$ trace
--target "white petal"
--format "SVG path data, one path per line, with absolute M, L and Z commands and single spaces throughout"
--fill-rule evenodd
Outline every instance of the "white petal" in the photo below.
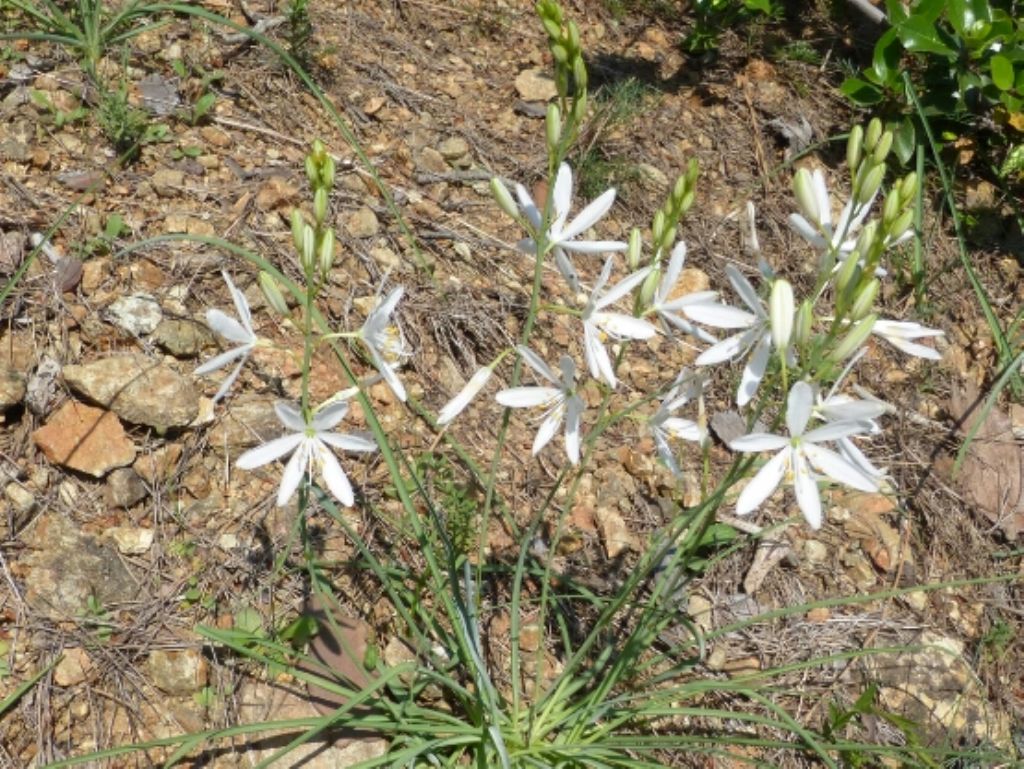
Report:
M 571 251 L 590 254 L 610 252 L 620 252 L 628 249 L 628 244 L 621 241 L 584 241 L 575 240 L 571 241 L 562 241 L 559 246 L 566 250 Z
M 847 420 L 864 421 L 875 419 L 887 413 L 891 409 L 885 402 L 878 400 L 867 400 L 847 398 L 843 396 L 838 396 L 829 399 L 817 407 L 817 412 L 830 421 L 843 421 Z
M 222 271 L 222 275 L 230 291 L 241 324 L 251 337 L 253 328 L 251 315 L 248 303 L 244 295 L 235 285 L 226 271 Z
M 908 339 L 914 339 L 924 337 L 935 337 L 945 335 L 942 330 L 926 328 L 915 322 L 907 322 L 878 319 L 873 327 L 873 332 L 887 338 L 892 337 Z
M 667 441 L 664 433 L 660 431 L 654 431 L 654 438 L 657 452 L 662 460 L 673 474 L 677 477 L 681 472 L 671 447 Z
M 816 469 L 836 482 L 864 492 L 878 492 L 878 487 L 874 480 L 863 473 L 852 464 L 834 451 L 815 444 L 804 443 L 801 449 Z
M 505 389 L 498 392 L 495 397 L 497 402 L 501 405 L 514 408 L 527 408 L 547 405 L 561 396 L 561 390 L 550 387 L 535 387 L 526 386 Z
M 642 339 L 649 339 L 657 334 L 657 328 L 644 319 L 619 313 L 600 312 L 593 315 L 592 322 L 607 333 L 617 338 Z
M 239 456 L 235 463 L 236 467 L 246 470 L 254 469 L 282 457 L 295 449 L 305 439 L 302 434 L 295 433 L 283 436 L 249 450 Z
M 791 449 L 785 448 L 769 460 L 745 486 L 737 501 L 736 512 L 740 515 L 748 514 L 757 508 L 775 491 L 782 479 L 789 463 Z
M 658 308 L 667 311 L 674 311 L 681 310 L 687 306 L 700 304 L 705 305 L 713 305 L 718 295 L 716 291 L 703 291 L 693 292 L 664 301 L 658 303 Z
M 334 401 L 314 411 L 311 426 L 315 432 L 320 432 L 330 430 L 342 421 L 346 415 L 349 409 L 349 404 L 343 400 L 338 401 Z
M 516 183 L 515 188 L 517 197 L 520 206 L 528 220 L 535 230 L 539 230 L 542 223 L 542 218 L 541 213 L 537 207 L 530 194 L 522 184 Z
M 793 230 L 807 241 L 814 247 L 820 249 L 826 249 L 829 244 L 813 227 L 804 217 L 799 214 L 794 213 L 789 215 L 788 222 Z
M 304 439 L 287 464 L 283 472 L 276 502 L 277 506 L 282 507 L 289 501 L 301 482 L 304 475 L 307 471 L 311 450 L 310 441 Z
M 552 439 L 561 423 L 564 412 L 564 404 L 558 404 L 543 420 L 539 428 L 532 447 L 532 454 L 537 455 L 543 448 Z
M 831 422 L 807 432 L 803 437 L 804 443 L 818 443 L 836 440 L 853 435 L 871 433 L 871 423 L 866 421 L 845 420 L 847 421 Z
M 316 435 L 319 440 L 335 448 L 351 452 L 376 452 L 378 449 L 376 442 L 368 438 L 350 434 L 330 432 L 326 432 Z
M 245 357 L 243 357 L 234 368 L 222 383 L 218 390 L 212 399 L 214 403 L 219 402 L 227 393 L 238 377 L 245 362 Z
M 572 184 L 572 173 L 569 165 L 563 162 L 559 167 L 556 177 L 553 193 L 554 221 L 551 228 L 560 231 L 567 217 L 571 206 Z
M 555 263 L 557 268 L 573 292 L 578 292 L 579 288 L 579 280 L 578 273 L 575 269 L 563 248 L 559 246 L 553 249 Z
M 745 334 L 737 334 L 719 342 L 706 350 L 695 359 L 695 364 L 699 366 L 711 365 L 733 359 L 746 349 Z
M 518 345 L 516 348 L 517 353 L 535 372 L 554 384 L 559 384 L 559 379 L 549 366 L 534 352 L 529 348 L 523 345 Z
M 767 317 L 761 301 L 752 285 L 746 277 L 732 264 L 727 264 L 725 270 L 728 278 L 734 289 L 748 308 L 758 316 L 762 318 Z
M 325 446 L 317 446 L 323 480 L 332 494 L 336 498 L 346 507 L 351 507 L 354 503 L 354 494 L 351 484 L 336 457 Z
M 741 375 L 741 381 L 737 393 L 737 404 L 744 407 L 755 395 L 766 370 L 771 354 L 771 338 L 768 332 L 764 332 L 758 341 Z
M 849 462 L 866 476 L 874 480 L 882 479 L 885 475 L 885 471 L 876 467 L 856 445 L 849 437 L 838 439 L 837 443 L 840 455 Z
M 274 404 L 274 410 L 282 424 L 290 430 L 296 433 L 304 433 L 307 427 L 305 418 L 300 410 L 296 407 L 286 402 L 278 402 Z
M 697 424 L 692 420 L 676 417 L 669 417 L 663 421 L 664 430 L 675 437 L 686 440 L 696 442 L 701 440 L 701 432 Z
M 518 241 L 516 245 L 516 249 L 523 253 L 533 256 L 536 255 L 537 246 L 535 241 L 531 238 L 525 238 Z
M 606 307 L 624 297 L 643 281 L 650 272 L 650 268 L 644 268 L 633 273 L 618 283 L 599 299 L 595 302 L 595 306 L 599 309 Z
M 596 306 L 601 291 L 610 277 L 614 259 L 609 255 L 604 264 L 602 270 L 595 284 L 592 289 L 588 305 Z
M 398 286 L 391 290 L 384 300 L 377 307 L 373 312 L 386 318 L 391 316 L 404 293 L 404 286 Z
M 231 341 L 238 343 L 251 343 L 253 339 L 253 334 L 246 330 L 238 321 L 219 310 L 214 308 L 208 310 L 206 314 L 207 325 L 218 334 Z
M 581 416 L 585 406 L 578 396 L 570 396 L 566 403 L 565 446 L 568 458 L 573 465 L 578 465 L 580 458 L 580 428 Z
M 933 348 L 903 339 L 892 337 L 883 337 L 887 341 L 906 354 L 916 357 L 932 360 L 941 360 L 941 354 Z
M 562 240 L 569 240 L 586 231 L 600 220 L 608 211 L 614 203 L 616 192 L 614 188 L 610 188 L 589 204 L 565 227 L 561 234 Z
M 731 306 L 706 302 L 692 304 L 682 308 L 685 315 L 694 321 L 715 327 L 728 329 L 739 328 L 749 328 L 757 322 L 758 316 Z
M 745 453 L 754 452 L 779 450 L 789 445 L 790 441 L 787 437 L 768 433 L 753 433 L 732 440 L 728 444 L 731 449 Z
M 819 223 L 823 229 L 829 229 L 831 225 L 831 202 L 823 172 L 819 169 L 815 169 L 812 175 L 812 187 L 815 196 L 818 209 L 819 219 Z
M 395 367 L 385 362 L 376 349 L 368 346 L 372 361 L 383 378 L 400 402 L 405 402 L 407 398 L 406 391 L 403 385 L 395 372 Z
M 465 409 L 472 400 L 489 381 L 493 373 L 493 368 L 486 366 L 477 371 L 458 394 L 440 411 L 437 421 L 440 426 L 446 425 Z
M 194 374 L 198 376 L 202 376 L 218 369 L 226 365 L 237 358 L 247 356 L 251 349 L 247 344 L 243 346 L 236 347 L 218 355 L 196 368 Z
M 617 383 L 613 368 L 608 354 L 600 340 L 598 328 L 589 322 L 584 324 L 584 352 L 591 375 L 596 378 L 603 378 L 614 389 Z
M 666 336 L 673 336 L 673 330 L 677 330 L 685 334 L 691 335 L 695 337 L 699 340 L 707 344 L 715 344 L 719 341 L 715 337 L 698 326 L 692 324 L 676 314 L 662 310 L 658 310 L 657 314 L 663 325 L 663 331 Z
M 661 285 L 665 287 L 665 295 L 667 296 L 670 290 L 677 282 L 685 261 L 687 250 L 685 241 L 679 241 L 673 249 L 668 265 L 661 281 Z
M 792 458 L 793 468 L 793 482 L 796 498 L 801 511 L 811 528 L 815 530 L 820 528 L 822 520 L 821 502 L 816 481 L 805 458 L 799 451 L 795 451 Z
M 806 382 L 798 381 L 791 388 L 787 398 L 787 408 L 785 417 L 788 430 L 791 436 L 802 436 L 805 430 L 814 406 L 815 394 L 814 388 Z

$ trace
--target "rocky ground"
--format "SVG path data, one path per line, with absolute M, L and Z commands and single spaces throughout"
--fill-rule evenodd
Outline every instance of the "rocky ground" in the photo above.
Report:
M 266 50 L 181 18 L 143 34 L 101 66 L 166 133 L 123 167 L 100 130 L 83 72 L 65 50 L 46 44 L 15 44 L 0 57 L 0 277 L 6 284 L 30 250 L 29 234 L 55 228 L 48 244 L 0 304 L 0 700 L 57 657 L 61 661 L 0 717 L 0 767 L 33 767 L 83 752 L 187 731 L 313 713 L 307 692 L 199 643 L 195 624 L 234 628 L 242 615 L 276 628 L 294 618 L 304 602 L 301 579 L 274 564 L 293 542 L 295 507 L 273 507 L 278 471 L 236 472 L 231 464 L 241 451 L 280 433 L 272 403 L 299 393 L 293 330 L 266 313 L 254 269 L 222 249 L 194 240 L 141 242 L 173 233 L 222 238 L 258 252 L 296 276 L 288 218 L 293 207 L 308 207 L 302 158 L 317 137 L 340 159 L 332 212 L 343 245 L 324 299 L 328 318 L 340 329 L 358 329 L 382 285 L 407 287 L 399 315 L 415 354 L 402 374 L 413 398 L 434 414 L 476 369 L 517 338 L 533 268 L 510 248 L 520 234 L 495 208 L 487 187 L 492 174 L 533 185 L 544 171 L 543 105 L 554 93 L 546 44 L 528 3 L 406 1 L 313 4 L 313 72 L 346 119 L 416 240 L 410 240 L 364 165 L 301 85 Z M 697 61 L 679 52 L 687 15 L 654 16 L 588 3 L 567 9 L 580 24 L 595 92 L 594 117 L 575 156 L 582 201 L 614 182 L 620 195 L 601 235 L 625 239 L 633 223 L 648 221 L 687 159 L 697 157 L 702 169 L 697 202 L 684 224 L 691 290 L 721 284 L 724 260 L 745 258 L 742 210 L 754 201 L 763 251 L 798 283 L 814 269 L 784 219 L 792 209 L 787 162 L 836 169 L 842 150 L 825 142 L 857 120 L 833 86 L 863 33 L 855 21 L 816 19 L 726 34 L 719 57 Z M 894 281 L 885 300 L 894 313 L 943 328 L 942 363 L 928 366 L 876 349 L 859 372 L 860 383 L 896 406 L 876 455 L 893 473 L 897 495 L 832 495 L 825 528 L 783 527 L 768 545 L 743 547 L 696 582 L 688 610 L 702 628 L 808 600 L 1022 572 L 1024 407 L 1004 401 L 988 416 L 960 474 L 952 475 L 953 457 L 995 372 L 991 339 L 963 277 L 949 227 L 934 192 L 923 238 L 931 276 L 927 314 L 916 314 L 907 288 Z M 798 716 L 820 727 L 828 700 L 851 701 L 873 680 L 884 708 L 917 721 L 927 738 L 1013 749 L 1024 719 L 1024 596 L 1019 579 L 921 592 L 766 623 L 708 649 L 706 673 L 727 676 L 850 648 L 929 644 L 931 651 L 871 657 L 804 686 Z M 598 586 L 627 572 L 662 517 L 658 503 L 673 487 L 646 439 L 627 423 L 603 438 L 569 517 L 567 567 Z M 966 177 L 962 191 L 982 230 L 971 254 L 1000 314 L 1009 320 L 1024 297 L 1020 234 L 1005 226 L 993 187 Z M 224 403 L 211 402 L 220 380 L 191 373 L 218 348 L 204 318 L 208 308 L 231 309 L 221 270 L 226 269 L 250 301 L 260 333 L 280 346 L 258 351 Z M 394 525 L 400 508 L 383 493 L 387 469 L 373 460 L 346 465 L 368 501 L 351 520 L 368 533 Z M 370 392 L 383 426 L 411 453 L 431 451 L 437 434 L 379 383 Z M 509 461 L 510 507 L 525 521 L 558 472 L 559 455 L 553 450 L 535 462 Z M 390 661 L 405 653 L 371 587 L 348 575 L 337 588 Z M 693 351 L 654 342 L 622 372 L 630 387 L 651 388 L 693 357 Z M 464 445 L 486 458 L 495 434 L 493 411 L 477 404 L 453 428 Z M 247 25 L 277 16 L 274 4 L 206 0 L 203 5 Z M 347 385 L 342 370 L 325 355 L 314 360 L 312 387 L 318 401 Z M 321 766 L 345 766 L 383 746 L 364 739 L 320 751 Z M 322 557 L 342 561 L 353 553 L 346 535 L 322 519 Z M 271 741 L 209 756 L 217 766 L 247 765 L 273 746 Z M 538 343 L 558 350 L 572 340 L 570 325 L 553 318 Z M 777 496 L 774 508 L 736 527 L 765 526 L 794 512 Z M 526 458 L 533 434 L 528 424 L 513 430 L 510 446 Z M 216 95 L 211 111 L 193 124 L 188 113 L 205 92 Z M 785 52 L 794 39 L 818 53 L 810 63 Z M 489 545 L 498 554 L 516 545 L 496 529 Z

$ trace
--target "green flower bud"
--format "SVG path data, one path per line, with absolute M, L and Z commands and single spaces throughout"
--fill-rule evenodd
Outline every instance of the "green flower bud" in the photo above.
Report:
M 577 52 L 581 50 L 580 32 L 578 27 L 575 22 L 570 20 L 567 26 L 567 46 L 570 51 Z
M 334 184 L 336 172 L 336 164 L 332 156 L 327 155 L 320 167 L 320 181 L 322 186 L 328 189 L 332 188 Z
M 303 233 L 303 237 L 302 248 L 300 252 L 300 263 L 305 275 L 312 275 L 316 265 L 315 233 L 312 227 L 307 224 L 304 228 Z
M 859 320 L 865 317 L 872 311 L 880 289 L 880 281 L 876 278 L 872 278 L 869 282 L 860 289 L 859 293 L 854 300 L 848 314 L 849 319 L 854 320 Z
M 688 164 L 687 170 L 685 174 L 687 182 L 687 186 L 691 191 L 695 186 L 699 174 L 699 161 L 695 158 L 691 158 Z
M 584 60 L 581 57 L 574 60 L 573 65 L 573 75 L 577 92 L 582 92 L 586 90 L 588 83 L 588 76 Z
M 846 158 L 848 167 L 852 173 L 859 166 L 863 152 L 864 130 L 860 125 L 855 125 L 851 131 L 848 138 Z
M 810 299 L 805 299 L 801 304 L 797 312 L 794 324 L 793 340 L 795 345 L 799 347 L 805 347 L 810 339 L 812 330 L 813 316 L 813 307 Z
M 894 188 L 889 193 L 885 199 L 882 210 L 882 218 L 883 224 L 887 227 L 900 215 L 901 203 L 898 189 Z
M 560 43 L 555 43 L 550 46 L 551 52 L 558 65 L 563 65 L 567 64 L 569 56 L 568 52 L 564 45 Z
M 860 255 L 858 252 L 854 251 L 845 258 L 836 273 L 834 282 L 836 290 L 839 295 L 845 294 L 851 282 L 858 278 Z
M 912 171 L 905 176 L 899 184 L 899 194 L 902 205 L 905 205 L 914 200 L 917 194 L 919 180 L 916 172 Z
M 639 297 L 639 306 L 641 310 L 645 310 L 651 306 L 656 291 L 661 278 L 661 268 L 659 265 L 649 272 L 641 287 Z
M 519 219 L 519 209 L 510 192 L 499 177 L 492 177 L 490 181 L 490 189 L 493 197 L 503 212 L 514 219 Z
M 642 237 L 639 228 L 634 228 L 630 234 L 626 256 L 628 266 L 631 272 L 638 269 L 640 261 L 642 246 Z
M 883 163 L 891 148 L 893 141 L 893 135 L 892 131 L 885 131 L 880 138 L 872 153 L 872 161 L 878 164 Z
M 306 225 L 303 215 L 299 209 L 292 209 L 291 216 L 291 230 L 293 238 L 293 242 L 296 252 L 301 252 L 303 240 L 303 231 Z
M 657 244 L 657 247 L 662 251 L 667 251 L 674 242 L 675 242 L 677 234 L 677 227 L 672 226 L 665 232 L 663 241 Z
M 332 268 L 335 256 L 335 235 L 332 228 L 328 228 L 323 234 L 320 244 L 318 256 L 318 262 L 321 275 L 326 276 Z
M 914 211 L 911 209 L 907 209 L 893 222 L 888 232 L 888 236 L 894 240 L 903 235 L 906 231 L 912 227 L 914 218 Z
M 859 188 L 857 192 L 857 200 L 859 204 L 864 205 L 870 200 L 879 188 L 883 180 L 885 171 L 884 165 L 875 165 L 866 173 L 863 183 Z
M 666 224 L 666 219 L 664 211 L 658 210 L 655 215 L 652 224 L 652 239 L 655 244 L 659 244 L 663 242 L 663 237 Z
M 795 308 L 792 285 L 784 279 L 776 279 L 772 283 L 769 301 L 769 314 L 771 335 L 773 344 L 776 350 L 785 350 L 788 346 L 793 332 Z
M 816 226 L 821 222 L 822 213 L 819 209 L 811 174 L 806 168 L 799 168 L 794 177 L 793 183 L 794 193 L 800 210 L 807 220 Z
M 556 39 L 560 38 L 562 30 L 560 24 L 555 20 L 549 17 L 542 17 L 541 21 L 549 37 L 553 39 Z
M 557 104 L 549 104 L 547 109 L 546 118 L 546 137 L 549 153 L 553 155 L 557 152 L 561 135 L 561 116 Z
M 572 110 L 572 117 L 575 124 L 580 125 L 583 121 L 586 115 L 586 111 L 588 103 L 588 96 L 586 90 L 582 90 L 576 95 Z
M 259 274 L 259 283 L 263 294 L 269 306 L 282 317 L 286 317 L 290 314 L 282 292 L 275 279 L 268 272 L 262 271 Z
M 314 219 L 320 225 L 326 220 L 328 201 L 328 190 L 323 187 L 317 187 L 314 193 L 313 204 Z
M 838 364 L 847 358 L 862 346 L 870 334 L 877 319 L 877 315 L 872 314 L 859 321 L 839 342 L 827 357 L 832 362 Z
M 307 155 L 305 159 L 305 170 L 308 181 L 312 188 L 316 188 L 319 178 L 319 167 L 311 155 Z
M 312 142 L 310 155 L 316 164 L 318 165 L 322 164 L 327 155 L 325 146 L 321 140 L 317 139 Z
M 863 255 L 869 254 L 873 249 L 879 228 L 879 223 L 873 220 L 866 224 L 862 229 L 856 241 L 854 249 L 858 254 Z
M 864 139 L 864 147 L 869 152 L 873 151 L 881 135 L 883 126 L 879 118 L 874 118 L 869 122 Z

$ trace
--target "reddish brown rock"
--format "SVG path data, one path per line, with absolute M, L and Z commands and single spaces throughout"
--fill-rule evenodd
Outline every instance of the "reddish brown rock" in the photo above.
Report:
M 55 412 L 45 425 L 33 434 L 33 440 L 51 462 L 96 477 L 101 477 L 114 468 L 132 464 L 136 455 L 135 446 L 125 432 L 118 418 L 112 413 L 74 401 L 68 401 L 59 410 Z

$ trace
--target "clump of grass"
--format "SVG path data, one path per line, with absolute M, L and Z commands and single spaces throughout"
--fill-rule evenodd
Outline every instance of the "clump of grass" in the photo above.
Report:
M 313 35 L 313 28 L 308 8 L 309 0 L 291 0 L 288 6 L 287 17 L 289 52 L 301 66 L 308 69 L 311 59 L 311 47 Z

